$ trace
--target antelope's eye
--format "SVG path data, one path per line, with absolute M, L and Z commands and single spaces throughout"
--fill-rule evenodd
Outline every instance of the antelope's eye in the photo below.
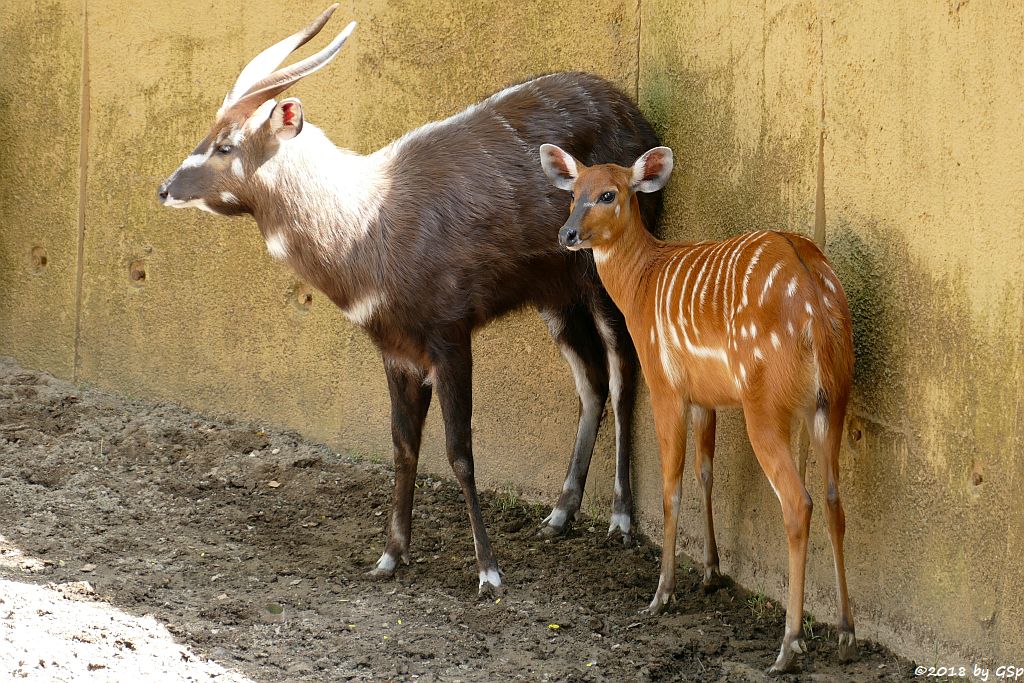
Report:
M 601 194 L 598 200 L 603 203 L 610 203 L 614 201 L 616 195 L 615 192 L 608 191 Z
M 219 146 L 217 150 L 218 154 L 223 155 L 230 154 L 233 150 L 233 146 L 229 144 L 224 144 Z

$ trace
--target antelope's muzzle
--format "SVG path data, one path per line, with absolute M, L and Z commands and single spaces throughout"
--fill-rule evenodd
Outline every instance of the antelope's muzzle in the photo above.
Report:
M 576 250 L 581 247 L 583 240 L 581 237 L 579 227 L 567 223 L 559 230 L 559 241 L 560 245 L 571 250 Z

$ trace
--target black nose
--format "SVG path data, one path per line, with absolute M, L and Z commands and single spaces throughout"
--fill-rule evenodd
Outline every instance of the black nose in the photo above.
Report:
M 561 245 L 567 247 L 576 245 L 579 241 L 579 233 L 577 228 L 575 227 L 564 226 L 559 233 L 559 241 Z
M 161 201 L 165 201 L 168 197 L 168 193 L 167 189 L 166 185 L 161 185 L 158 189 L 158 196 Z

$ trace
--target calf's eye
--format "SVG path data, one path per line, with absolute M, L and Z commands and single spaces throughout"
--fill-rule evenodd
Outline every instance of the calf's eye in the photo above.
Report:
M 600 195 L 599 201 L 603 203 L 610 203 L 614 201 L 616 195 L 615 192 L 608 191 Z
M 233 146 L 229 144 L 225 144 L 220 146 L 219 146 L 217 150 L 219 154 L 224 155 L 230 154 L 233 150 Z

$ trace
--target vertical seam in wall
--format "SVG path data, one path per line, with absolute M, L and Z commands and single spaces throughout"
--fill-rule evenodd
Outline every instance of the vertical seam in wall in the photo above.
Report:
M 75 293 L 75 324 L 73 358 L 73 381 L 78 382 L 80 378 L 80 351 L 83 285 L 84 277 L 84 248 L 86 213 L 88 160 L 88 143 L 90 111 L 88 36 L 88 23 L 87 0 L 82 0 L 82 47 L 81 82 L 80 127 L 78 207 L 76 280 Z
M 634 88 L 634 101 L 639 102 L 639 86 L 641 71 L 641 51 L 642 29 L 642 0 L 637 0 L 637 31 L 636 68 L 636 72 Z
M 819 42 L 819 71 L 818 82 L 820 101 L 819 133 L 817 163 L 815 204 L 814 241 L 824 250 L 826 242 L 826 218 L 824 184 L 825 179 L 824 166 L 824 152 L 826 125 L 825 114 L 825 76 L 824 47 L 824 23 L 826 19 L 825 0 L 820 0 L 818 6 Z

